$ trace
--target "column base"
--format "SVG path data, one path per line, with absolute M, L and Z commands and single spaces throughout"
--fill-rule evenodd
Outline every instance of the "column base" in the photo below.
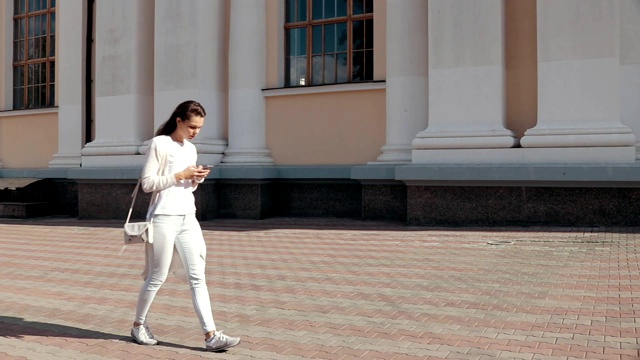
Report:
M 410 145 L 386 145 L 382 147 L 382 153 L 377 159 L 377 161 L 367 163 L 370 164 L 393 163 L 411 163 L 411 153 L 412 149 Z
M 193 142 L 196 147 L 198 155 L 198 165 L 217 165 L 221 163 L 223 156 L 224 149 L 226 148 L 226 141 L 220 140 L 216 141 L 197 142 Z M 152 140 L 147 140 L 139 148 L 139 153 L 145 155 L 147 154 L 151 141 Z
M 105 155 L 109 156 L 120 155 L 134 155 L 139 154 L 139 150 L 143 142 L 141 141 L 119 141 L 97 140 L 87 144 L 85 148 L 80 152 L 84 156 L 98 156 Z
M 228 143 L 224 140 L 207 140 L 199 141 L 193 142 L 197 149 L 198 155 L 198 164 L 207 165 L 217 165 L 221 163 L 224 157 L 224 153 Z
M 221 163 L 223 158 L 223 154 L 206 154 L 198 153 L 197 162 L 199 163 L 196 165 L 217 165 Z
M 69 154 L 59 153 L 53 155 L 53 159 L 49 163 L 49 168 L 73 168 L 80 167 L 82 163 L 82 157 L 80 153 L 74 154 Z
M 98 156 L 92 155 L 94 156 L 82 156 L 82 168 L 93 167 L 114 167 L 118 168 L 129 167 L 143 167 L 146 159 L 146 155 L 108 155 Z
M 224 156 L 221 161 L 226 165 L 269 165 L 274 164 L 274 162 L 270 155 L 270 151 L 263 149 L 243 149 L 239 150 L 228 150 L 224 152 Z
M 636 146 L 625 146 L 623 147 L 572 147 L 538 148 L 487 149 L 449 149 L 413 150 L 413 164 L 537 164 L 609 164 L 634 163 L 636 158 Z
M 414 150 L 443 149 L 483 149 L 506 148 L 512 148 L 518 144 L 518 140 L 512 132 L 506 129 L 462 132 L 450 131 L 431 131 L 428 129 L 417 135 L 412 144 Z
M 630 128 L 622 125 L 616 126 L 597 128 L 552 128 L 538 129 L 534 128 L 526 131 L 524 136 L 521 140 L 522 146 L 526 148 L 555 147 L 610 147 L 635 146 L 636 139 Z
M 227 148 L 227 142 L 224 140 L 203 140 L 199 141 L 197 140 L 192 143 L 196 146 L 198 154 L 223 154 Z

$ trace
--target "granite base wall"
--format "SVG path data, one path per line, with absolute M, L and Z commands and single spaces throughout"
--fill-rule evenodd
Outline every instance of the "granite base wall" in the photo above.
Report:
M 548 225 L 571 226 L 640 226 L 640 189 L 632 188 L 570 188 L 536 187 L 452 187 L 412 186 L 408 188 L 407 223 L 414 225 L 449 225 L 454 226 L 483 225 Z
M 385 220 L 406 222 L 407 218 L 407 187 L 403 184 L 377 184 L 373 185 L 362 185 L 362 218 L 366 220 Z
M 261 219 L 271 216 L 272 183 L 268 181 L 257 180 L 255 181 L 244 181 L 240 182 L 222 181 L 216 183 L 216 191 L 211 194 L 216 194 L 213 198 L 208 200 L 210 208 L 210 212 L 206 217 L 212 216 L 211 212 L 215 212 L 215 217 L 224 218 Z M 214 201 L 215 205 L 210 202 Z
M 63 215 L 78 216 L 79 212 L 78 204 L 79 206 L 78 195 L 79 197 L 78 183 L 73 180 L 53 180 L 52 184 L 53 190 L 51 195 L 53 203 L 52 212 L 57 215 Z
M 360 218 L 362 214 L 362 187 L 357 181 L 310 182 L 306 181 L 274 182 L 261 180 L 259 181 L 229 181 L 205 182 L 195 193 L 195 197 L 198 219 L 205 220 L 221 218 L 262 219 L 275 216 L 302 217 L 341 217 Z M 131 202 L 131 194 L 136 185 L 134 181 L 104 183 L 92 181 L 78 183 L 78 217 L 84 219 L 125 219 Z M 140 191 L 131 217 L 140 219 L 144 217 L 151 196 Z
M 402 184 L 363 184 L 357 181 L 334 181 L 318 180 L 238 181 L 226 180 L 203 183 L 196 193 L 197 216 L 202 220 L 221 218 L 263 219 L 276 216 L 293 217 L 343 217 L 370 220 L 387 220 L 405 222 L 410 225 L 465 226 L 541 225 L 579 226 L 640 226 L 640 188 L 593 188 L 493 186 L 406 186 Z M 125 219 L 130 205 L 131 195 L 136 183 L 132 181 L 110 182 L 77 182 L 77 201 L 78 217 L 82 219 Z M 131 218 L 143 219 L 151 195 L 140 192 Z M 74 185 L 66 184 L 67 206 L 72 209 Z
M 125 220 L 127 216 L 131 203 L 132 199 L 131 195 L 137 184 L 137 180 L 105 183 L 97 182 L 78 182 L 78 206 L 79 212 L 78 217 L 81 219 L 120 219 Z M 145 217 L 151 195 L 139 189 L 135 204 L 131 216 L 131 220 L 142 221 Z
M 273 185 L 273 214 L 277 216 L 296 217 L 325 217 L 358 218 L 362 216 L 361 206 L 362 202 L 362 189 L 359 182 L 350 180 L 338 181 L 281 181 Z

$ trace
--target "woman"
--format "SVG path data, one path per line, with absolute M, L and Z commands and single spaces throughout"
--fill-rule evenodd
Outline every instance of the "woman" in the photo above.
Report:
M 205 264 L 206 246 L 200 226 L 195 216 L 196 209 L 193 192 L 209 173 L 208 169 L 196 165 L 197 155 L 195 146 L 189 141 L 196 137 L 203 125 L 206 113 L 202 105 L 195 101 L 186 101 L 177 106 L 170 118 L 159 128 L 151 142 L 142 174 L 142 187 L 145 192 L 153 192 L 146 219 L 152 219 L 154 234 L 153 244 L 146 244 L 146 278 L 138 297 L 135 320 L 132 327 L 131 334 L 135 341 L 144 345 L 154 345 L 158 342 L 146 324 L 146 316 L 157 292 L 173 269 L 172 262 L 181 261 L 187 274 L 192 294 L 193 305 L 205 335 L 205 349 L 213 351 L 222 351 L 240 343 L 240 338 L 230 337 L 217 330 L 212 315 L 210 299 L 205 279 Z

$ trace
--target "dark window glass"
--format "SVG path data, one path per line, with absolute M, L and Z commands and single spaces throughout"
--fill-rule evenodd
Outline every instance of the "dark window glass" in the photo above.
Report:
M 54 106 L 55 104 L 55 84 L 50 84 L 49 87 L 49 100 L 47 106 Z
M 343 17 L 347 16 L 348 12 L 347 13 L 348 7 L 348 1 L 346 0 L 337 0 L 336 5 L 336 16 L 339 17 Z
M 23 14 L 26 12 L 26 0 L 14 0 L 14 15 L 18 15 Z
M 313 4 L 312 7 L 312 20 L 316 20 L 323 19 L 324 17 L 324 0 L 311 0 Z
M 353 0 L 353 14 L 356 15 L 366 14 L 373 13 L 373 0 Z
M 316 25 L 318 26 L 313 26 L 312 35 L 312 54 L 321 54 L 323 51 L 322 44 L 324 43 L 322 42 L 323 36 L 323 26 L 321 25 Z
M 307 0 L 287 0 L 286 9 L 286 22 L 291 23 L 305 21 L 307 20 Z
M 324 0 L 324 17 L 322 18 L 335 18 L 336 16 L 336 5 L 335 0 Z
M 347 23 L 342 22 L 344 23 L 340 23 L 336 24 L 336 50 L 339 52 L 343 52 L 348 50 L 348 44 L 347 39 L 348 41 Z

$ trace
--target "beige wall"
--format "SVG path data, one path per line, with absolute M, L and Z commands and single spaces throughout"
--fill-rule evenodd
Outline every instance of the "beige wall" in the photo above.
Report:
M 4 168 L 46 168 L 53 155 L 57 152 L 58 146 L 58 132 L 57 113 L 49 113 L 45 114 L 13 116 L 11 117 L 0 117 L 0 158 Z
M 507 127 L 515 133 L 517 137 L 521 138 L 526 130 L 535 126 L 537 121 L 537 37 L 536 0 L 510 0 L 505 2 L 505 33 L 506 93 L 506 107 Z
M 386 29 L 387 19 L 386 12 L 387 0 L 374 0 L 374 76 L 374 80 L 386 80 Z
M 381 90 L 271 97 L 267 99 L 267 145 L 276 164 L 285 165 L 364 164 L 369 161 L 375 161 L 380 154 L 380 149 L 385 143 L 385 92 Z

